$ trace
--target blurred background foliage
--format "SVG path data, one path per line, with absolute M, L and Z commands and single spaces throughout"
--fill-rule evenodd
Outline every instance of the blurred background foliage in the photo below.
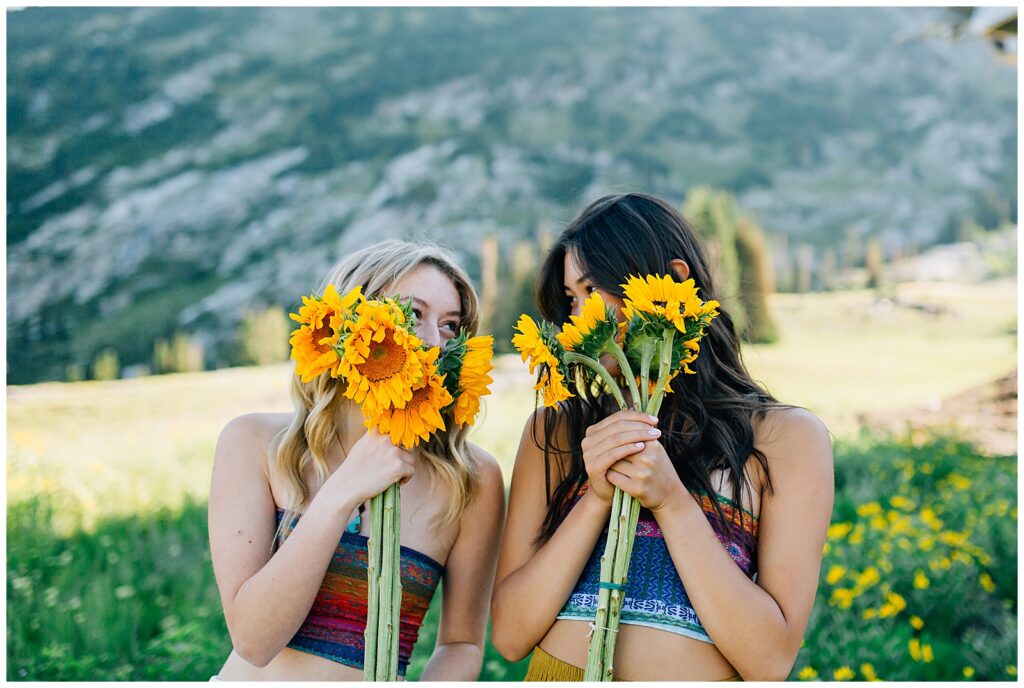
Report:
M 742 324 L 750 304 L 740 303 L 741 284 L 795 292 L 880 283 L 879 272 L 930 249 L 994 232 L 1016 221 L 1016 69 L 999 65 L 973 14 L 932 8 L 677 8 L 673 9 L 487 8 L 31 8 L 8 12 L 8 383 L 216 368 L 281 358 L 281 349 L 253 351 L 251 318 L 271 307 L 287 313 L 342 254 L 388 236 L 426 236 L 454 248 L 478 284 L 501 285 L 484 314 L 494 331 L 504 331 L 529 304 L 527 282 L 543 243 L 585 202 L 610 191 L 642 188 L 683 205 L 712 202 L 725 213 L 710 231 L 722 253 L 726 294 Z M 766 254 L 774 269 L 737 270 L 754 253 Z M 751 340 L 770 340 L 772 325 L 755 321 L 745 333 Z M 263 329 L 281 319 L 264 315 Z

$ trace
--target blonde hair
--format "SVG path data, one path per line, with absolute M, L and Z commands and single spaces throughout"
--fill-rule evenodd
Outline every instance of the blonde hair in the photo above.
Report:
M 324 373 L 305 384 L 293 373 L 290 393 L 296 411 L 289 426 L 275 436 L 271 448 L 277 468 L 282 472 L 297 498 L 288 507 L 279 525 L 275 543 L 297 512 L 307 507 L 311 499 L 311 492 L 304 478 L 306 471 L 312 468 L 317 486 L 322 485 L 329 475 L 326 454 L 343 426 L 339 423 L 354 403 L 344 397 L 344 382 Z M 479 303 L 468 276 L 447 251 L 431 242 L 388 240 L 353 253 L 330 269 L 318 289 L 319 294 L 331 283 L 341 295 L 360 285 L 366 297 L 385 296 L 410 271 L 422 265 L 433 266 L 448 276 L 454 284 L 459 296 L 461 308 L 460 326 L 465 327 L 471 336 L 476 335 L 479 324 Z M 416 448 L 420 466 L 426 469 L 432 491 L 438 480 L 449 488 L 451 495 L 447 508 L 436 517 L 435 526 L 446 527 L 458 520 L 469 503 L 479 483 L 478 462 L 468 448 L 466 438 L 470 426 L 456 427 L 451 409 L 443 414 L 446 430 L 436 434 Z

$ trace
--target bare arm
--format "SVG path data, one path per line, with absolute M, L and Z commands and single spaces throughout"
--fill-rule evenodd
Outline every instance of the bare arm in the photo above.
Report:
M 233 647 L 243 659 L 257 666 L 266 666 L 297 632 L 312 605 L 352 509 L 363 500 L 370 476 L 376 478 L 372 490 L 383 480 L 411 475 L 411 465 L 393 457 L 386 457 L 377 476 L 359 475 L 363 462 L 354 445 L 346 462 L 355 460 L 344 474 L 340 468 L 324 483 L 283 545 L 271 557 L 271 547 L 276 527 L 275 506 L 267 479 L 265 451 L 261 443 L 258 421 L 246 415 L 232 420 L 220 434 L 214 462 L 208 520 L 213 566 Z M 407 471 L 396 466 L 397 462 L 409 466 Z
M 527 423 L 522 436 L 513 473 L 508 517 L 498 563 L 495 589 L 492 598 L 492 641 L 502 656 L 514 662 L 525 657 L 546 634 L 574 588 L 609 518 L 612 488 L 602 477 L 608 465 L 638 450 L 633 446 L 637 431 L 646 434 L 649 425 L 634 419 L 633 424 L 644 429 L 623 432 L 608 424 L 615 415 L 591 428 L 597 429 L 584 450 L 591 487 L 569 513 L 549 540 L 541 545 L 535 542 L 547 510 L 545 487 L 543 451 L 534 444 L 532 435 L 533 425 L 537 424 L 538 437 L 542 434 L 543 416 L 536 412 Z M 601 443 L 600 430 L 609 430 L 604 436 L 607 442 Z
M 479 490 L 460 519 L 459 532 L 450 552 L 445 566 L 442 610 L 435 648 L 420 680 L 477 680 L 482 664 L 488 609 L 505 509 L 504 485 L 500 468 L 494 458 L 482 450 L 473 447 L 481 463 L 481 482 Z
M 757 445 L 767 456 L 774 492 L 766 492 L 761 504 L 758 546 L 758 575 L 756 583 L 745 576 L 720 543 L 704 512 L 676 477 L 667 501 L 653 500 L 654 512 L 680 577 L 697 614 L 714 643 L 745 680 L 784 680 L 792 668 L 813 606 L 825 538 L 833 504 L 834 486 L 831 445 L 827 429 L 814 415 L 801 409 L 776 413 L 778 422 L 769 441 Z M 637 479 L 612 476 L 612 481 L 627 490 L 636 489 Z M 623 469 L 644 479 L 644 460 L 633 459 L 633 466 Z

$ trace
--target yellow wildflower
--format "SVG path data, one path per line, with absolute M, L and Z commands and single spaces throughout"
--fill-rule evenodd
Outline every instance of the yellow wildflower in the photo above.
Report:
M 981 574 L 979 581 L 981 586 L 986 592 L 991 593 L 995 592 L 996 586 L 992 578 L 989 573 L 985 572 Z
M 925 589 L 929 587 L 930 582 L 926 575 L 921 569 L 917 569 L 915 572 L 913 584 L 916 589 Z
M 882 508 L 878 502 L 871 502 L 860 505 L 856 507 L 857 514 L 862 517 L 867 517 L 873 515 L 882 513 Z
M 963 676 L 968 679 L 973 677 L 975 673 L 975 668 L 968 666 L 963 668 Z
M 856 593 L 852 589 L 846 588 L 837 588 L 832 592 L 831 602 L 834 606 L 838 606 L 841 609 L 847 609 L 851 607 L 853 599 L 856 597 Z
M 912 510 L 916 507 L 914 503 L 903 495 L 896 495 L 889 500 L 891 506 L 908 511 Z
M 853 530 L 848 539 L 849 544 L 857 545 L 863 541 L 864 528 L 861 524 L 856 525 Z
M 927 663 L 932 662 L 934 658 L 932 648 L 930 644 L 922 644 L 921 649 L 921 653 L 923 660 Z
M 878 610 L 874 608 L 868 608 L 863 611 L 862 616 L 863 619 L 870 619 L 875 618 L 878 614 Z
M 829 526 L 827 536 L 829 540 L 841 539 L 847 535 L 854 526 L 850 523 L 837 523 Z
M 833 585 L 841 579 L 847 570 L 844 567 L 839 565 L 832 565 L 827 573 L 826 580 L 829 585 Z
M 935 531 L 941 530 L 943 524 L 941 520 L 938 519 L 934 511 L 931 507 L 926 507 L 921 510 L 920 515 L 921 520 L 931 527 Z
M 833 672 L 835 673 L 833 675 L 835 680 L 840 681 L 845 680 L 849 680 L 855 677 L 855 674 L 849 666 L 843 666 Z
M 919 539 L 918 544 L 918 548 L 922 551 L 930 551 L 934 548 L 935 540 L 935 536 L 928 535 Z
M 873 529 L 881 531 L 885 531 L 889 525 L 886 520 L 881 514 L 875 514 L 871 519 L 870 524 Z
M 955 489 L 962 491 L 969 489 L 972 483 L 970 479 L 957 473 L 950 473 L 946 479 Z
M 812 680 L 818 676 L 818 672 L 810 666 L 804 666 L 798 674 L 798 679 L 803 680 Z
M 956 547 L 963 547 L 967 542 L 967 533 L 962 533 L 954 531 L 944 531 L 939 534 L 939 541 L 943 543 Z
M 873 667 L 870 663 L 863 663 L 860 667 L 861 674 L 869 681 L 874 681 L 878 680 L 877 675 Z
M 912 615 L 909 621 L 910 625 L 917 630 L 922 629 L 924 625 L 924 621 L 918 616 Z
M 1007 674 L 1011 676 L 1016 676 L 1017 674 L 1017 670 L 1016 666 L 1012 665 L 1008 665 L 1006 669 Z
M 870 566 L 857 577 L 857 586 L 861 588 L 866 588 L 880 581 L 881 579 L 878 569 L 873 566 Z
M 911 638 L 908 643 L 908 647 L 909 653 L 912 659 L 916 662 L 921 660 L 921 649 L 919 640 L 916 638 Z

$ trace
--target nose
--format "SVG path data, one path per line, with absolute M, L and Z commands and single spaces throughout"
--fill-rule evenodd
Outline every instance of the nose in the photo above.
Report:
M 436 322 L 421 320 L 416 325 L 415 330 L 417 335 L 424 343 L 427 347 L 442 346 L 442 341 L 441 334 Z

